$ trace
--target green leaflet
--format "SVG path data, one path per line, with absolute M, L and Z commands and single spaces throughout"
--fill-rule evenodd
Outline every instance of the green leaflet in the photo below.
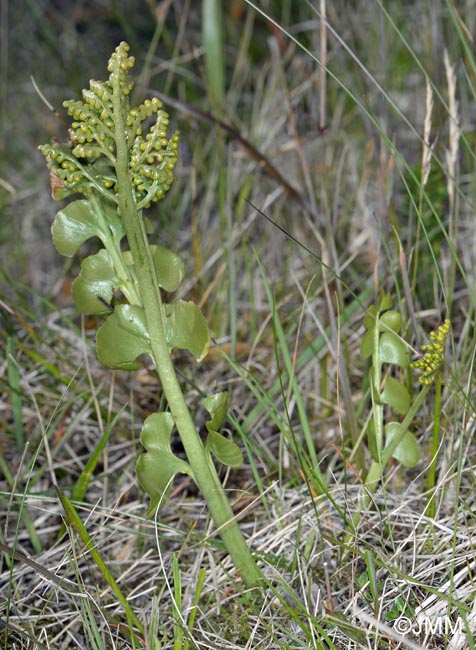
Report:
M 52 226 L 52 233 L 53 243 L 58 252 L 67 257 L 72 257 L 76 252 L 82 243 L 92 237 L 101 237 L 101 232 L 96 215 L 89 202 L 85 200 L 78 200 L 69 204 L 64 208 L 58 212 Z
M 405 385 L 401 383 L 393 377 L 388 376 L 385 381 L 384 388 L 380 395 L 382 402 L 389 405 L 400 414 L 404 415 L 408 412 L 410 405 L 410 395 Z
M 141 365 L 135 361 L 140 354 L 150 354 L 151 351 L 144 313 L 142 307 L 127 305 L 118 305 L 97 332 L 97 338 L 98 357 L 101 363 L 113 369 L 132 370 L 138 369 Z
M 136 284 L 136 274 L 133 267 L 132 258 L 129 251 L 124 251 L 122 255 L 131 277 L 121 281 L 116 272 L 112 258 L 107 249 L 103 249 L 82 261 L 80 274 L 73 283 L 73 296 L 77 309 L 84 314 L 107 314 L 111 311 L 103 303 L 110 304 L 115 291 L 120 290 L 127 292 L 127 288 L 131 282 Z M 181 283 L 184 273 L 184 266 L 180 258 L 169 250 L 161 246 L 150 246 L 160 286 L 168 291 L 175 291 Z
M 143 309 L 137 305 L 116 305 L 114 312 L 97 331 L 98 356 L 101 363 L 113 369 L 134 370 L 141 366 L 135 361 L 140 354 L 151 354 L 147 325 Z M 210 337 L 206 322 L 200 310 L 194 303 L 181 301 L 165 305 L 166 319 L 166 339 L 170 349 L 176 348 L 189 350 L 199 361 L 208 353 Z
M 164 289 L 169 292 L 176 291 L 180 285 L 183 279 L 185 271 L 184 265 L 179 256 L 163 246 L 157 245 L 150 245 L 150 249 L 159 284 Z M 124 259 L 129 266 L 133 266 L 132 256 L 128 250 L 123 253 Z
M 364 324 L 366 331 L 362 339 L 360 351 L 361 360 L 365 360 L 372 356 L 376 359 L 380 359 L 380 363 L 389 363 L 396 364 L 402 367 L 407 367 L 410 362 L 410 357 L 408 348 L 405 343 L 398 334 L 401 324 L 401 316 L 399 312 L 388 308 L 393 306 L 389 294 L 384 293 L 379 300 L 379 309 L 377 310 L 374 305 L 370 307 L 364 320 Z M 382 307 L 388 310 L 381 312 Z M 378 338 L 378 347 L 376 342 Z
M 154 515 L 167 489 L 171 484 L 173 477 L 178 473 L 188 474 L 193 477 L 192 469 L 187 462 L 179 458 L 172 452 L 170 444 L 171 436 L 174 425 L 174 420 L 172 414 L 168 412 L 161 412 L 150 415 L 145 421 L 141 431 L 140 441 L 145 450 L 138 458 L 136 464 L 136 472 L 139 483 L 150 498 L 149 517 Z
M 389 329 L 397 333 L 400 331 L 402 321 L 401 314 L 395 310 L 389 309 L 388 311 L 384 311 L 380 316 L 380 320 L 382 324 L 385 328 Z
M 379 352 L 380 362 L 382 363 L 395 364 L 404 368 L 408 367 L 410 360 L 410 356 L 408 348 L 402 339 L 398 337 L 398 335 L 392 332 L 384 332 L 380 335 Z
M 185 267 L 179 256 L 163 246 L 157 245 L 151 245 L 150 248 L 159 283 L 162 288 L 169 292 L 176 291 L 180 285 L 184 277 L 185 271 Z
M 389 294 L 382 292 L 379 298 L 377 310 L 374 305 L 370 307 L 364 321 L 366 331 L 361 341 L 360 354 L 362 361 L 372 357 L 372 364 L 394 364 L 404 368 L 408 367 L 410 360 L 410 356 L 408 347 L 398 334 L 401 324 L 401 315 L 397 311 L 390 309 L 393 305 Z
M 111 239 L 118 247 L 125 233 L 122 223 L 116 213 L 116 208 L 111 204 L 99 200 L 96 205 L 86 200 L 75 200 L 58 212 L 52 226 L 53 243 L 59 253 L 67 257 L 72 257 L 83 243 L 93 237 L 99 237 L 105 246 Z
M 167 344 L 171 349 L 176 348 L 189 350 L 197 361 L 201 361 L 208 352 L 210 341 L 210 335 L 207 324 L 198 306 L 191 302 L 179 300 L 171 304 L 164 305 L 166 317 L 165 322 Z
M 82 313 L 87 315 L 98 314 L 108 314 L 110 310 L 103 303 L 110 304 L 113 296 L 113 292 L 119 287 L 120 283 L 115 271 L 112 260 L 106 249 L 101 249 L 98 253 L 87 258 L 81 263 L 81 271 L 72 286 L 73 299 L 78 310 Z
M 363 361 L 365 361 L 372 356 L 373 351 L 374 347 L 374 330 L 372 324 L 370 329 L 368 329 L 365 333 L 362 338 L 360 349 L 360 356 Z M 365 319 L 364 324 L 365 326 Z
M 204 399 L 204 405 L 207 411 L 213 417 L 206 423 L 207 431 L 213 430 L 217 431 L 224 425 L 231 402 L 230 394 L 226 391 L 224 391 L 208 397 Z
M 216 431 L 210 430 L 207 439 L 206 448 L 215 456 L 218 461 L 224 465 L 232 467 L 238 467 L 242 465 L 244 461 L 243 455 L 241 450 L 235 443 Z
M 136 464 L 136 471 L 138 480 L 141 486 L 150 498 L 149 516 L 155 514 L 157 508 L 173 478 L 178 473 L 183 473 L 194 477 L 190 464 L 174 455 L 171 449 L 170 442 L 174 424 L 173 416 L 168 412 L 154 413 L 146 419 L 141 432 L 140 441 L 145 450 L 138 458 Z M 204 399 L 205 407 L 212 417 L 206 424 L 209 434 L 207 440 L 206 447 L 219 461 L 228 466 L 235 467 L 242 464 L 243 460 L 242 452 L 237 445 L 223 436 L 217 431 L 224 423 L 231 398 L 227 392 L 223 392 Z
M 404 467 L 411 468 L 417 465 L 420 455 L 417 441 L 413 433 L 407 431 L 405 435 L 392 454 L 393 458 L 397 459 Z M 390 443 L 399 430 L 400 426 L 398 422 L 392 422 L 387 424 L 385 428 L 386 436 L 386 446 Z
M 416 466 L 420 458 L 420 454 L 417 441 L 415 435 L 408 430 L 401 441 L 393 452 L 392 457 L 399 461 L 404 467 L 409 468 Z M 379 457 L 376 445 L 374 422 L 372 420 L 369 424 L 368 433 L 369 448 L 373 459 L 377 461 Z M 399 422 L 390 422 L 385 427 L 385 447 L 386 449 L 399 430 L 400 426 Z
M 206 448 L 216 457 L 218 461 L 227 466 L 237 467 L 243 464 L 243 455 L 239 447 L 235 443 L 219 433 L 218 431 L 224 424 L 230 404 L 230 396 L 228 392 L 222 392 L 209 397 L 204 400 L 205 407 L 212 417 L 206 424 L 208 435 L 206 443 Z

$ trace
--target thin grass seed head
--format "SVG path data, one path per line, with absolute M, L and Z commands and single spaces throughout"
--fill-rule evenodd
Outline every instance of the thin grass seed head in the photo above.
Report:
M 82 100 L 67 100 L 63 104 L 73 121 L 69 130 L 70 145 L 48 144 L 38 147 L 47 159 L 49 168 L 69 194 L 81 193 L 87 196 L 94 191 L 117 204 L 118 190 L 114 165 L 116 156 L 115 127 L 113 108 L 113 86 L 119 79 L 123 118 L 126 129 L 126 139 L 128 146 L 130 175 L 133 181 L 135 200 L 139 209 L 145 208 L 164 197 L 174 181 L 174 169 L 178 160 L 178 134 L 167 137 L 169 118 L 158 98 L 147 99 L 139 106 L 130 108 L 129 97 L 134 84 L 128 73 L 134 65 L 134 57 L 128 55 L 129 46 L 123 42 L 116 49 L 108 63 L 109 78 L 106 82 L 91 80 L 88 90 L 83 90 Z M 155 116 L 152 126 L 147 124 Z
M 422 346 L 422 351 L 426 353 L 418 361 L 412 362 L 411 367 L 422 371 L 419 381 L 421 384 L 428 385 L 434 381 L 444 361 L 444 351 L 446 339 L 450 329 L 450 320 L 446 319 L 444 323 L 435 331 L 431 332 L 429 336 L 432 343 Z

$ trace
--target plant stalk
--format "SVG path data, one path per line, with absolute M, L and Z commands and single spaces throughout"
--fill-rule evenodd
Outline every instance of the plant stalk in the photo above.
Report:
M 430 385 L 424 385 L 404 418 L 400 424 L 396 434 L 382 452 L 380 458 L 380 462 L 376 460 L 372 460 L 370 467 L 365 480 L 362 494 L 359 501 L 359 505 L 360 511 L 365 510 L 369 503 L 371 498 L 383 476 L 384 471 L 395 450 L 401 442 L 406 434 L 411 423 L 422 404 L 430 388 Z M 354 518 L 354 524 L 357 524 L 361 517 L 359 513 L 357 521 Z
M 220 481 L 215 467 L 204 447 L 184 398 L 170 355 L 165 335 L 165 318 L 162 300 L 142 215 L 138 211 L 134 200 L 131 179 L 129 175 L 128 152 L 122 108 L 120 82 L 116 74 L 113 83 L 113 106 L 116 142 L 116 173 L 119 190 L 118 202 L 138 280 L 139 290 L 147 324 L 153 359 L 168 405 L 172 414 L 196 482 L 207 503 L 209 510 L 226 548 L 247 587 L 255 586 L 259 582 L 261 575 L 242 534 Z
M 441 399 L 442 379 L 441 372 L 438 372 L 435 382 L 435 396 L 434 409 L 433 432 L 430 451 L 431 462 L 428 471 L 427 481 L 428 501 L 427 515 L 434 518 L 436 511 L 436 505 L 434 497 L 436 478 L 437 457 L 440 439 L 441 413 Z

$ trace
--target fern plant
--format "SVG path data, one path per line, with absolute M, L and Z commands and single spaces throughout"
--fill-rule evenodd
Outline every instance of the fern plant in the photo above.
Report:
M 392 458 L 398 461 L 406 468 L 412 468 L 419 462 L 420 451 L 417 439 L 411 429 L 411 424 L 435 380 L 438 388 L 444 356 L 444 345 L 450 329 L 450 321 L 446 320 L 435 332 L 430 333 L 430 343 L 421 347 L 424 354 L 418 361 L 411 363 L 408 345 L 401 337 L 400 332 L 402 323 L 401 314 L 393 308 L 393 300 L 387 292 L 382 291 L 376 304 L 370 307 L 364 320 L 365 333 L 361 341 L 360 354 L 362 360 L 367 361 L 371 401 L 370 419 L 367 428 L 367 439 L 372 459 L 365 477 L 359 506 L 362 512 L 368 504 L 371 496 L 384 476 L 385 469 Z M 419 380 L 423 387 L 416 396 L 411 396 L 406 385 L 405 375 L 411 368 L 422 371 Z M 434 438 L 428 485 L 433 486 L 431 470 L 434 465 L 438 445 Z M 356 514 L 353 521 L 354 525 L 360 520 L 360 514 Z
M 205 499 L 225 546 L 247 586 L 256 585 L 261 575 L 240 530 L 217 473 L 214 459 L 229 466 L 239 466 L 244 460 L 239 446 L 218 432 L 225 420 L 229 401 L 228 393 L 213 394 L 204 401 L 211 418 L 206 424 L 208 438 L 202 442 L 176 375 L 170 353 L 175 348 L 188 350 L 199 362 L 207 353 L 210 342 L 209 330 L 201 311 L 194 303 L 181 300 L 164 302 L 161 294 L 175 292 L 184 277 L 184 265 L 176 254 L 160 245 L 149 243 L 150 227 L 143 213 L 151 204 L 163 198 L 173 183 L 178 156 L 178 134 L 168 135 L 169 117 L 156 97 L 136 107 L 130 106 L 130 94 L 134 84 L 129 75 L 134 63 L 127 44 L 122 41 L 109 60 L 107 81 L 92 81 L 80 100 L 68 100 L 64 105 L 72 119 L 69 145 L 47 144 L 40 147 L 47 160 L 52 178 L 55 199 L 81 195 L 59 211 L 52 226 L 53 243 L 60 254 L 70 257 L 90 238 L 97 237 L 103 245 L 99 252 L 84 259 L 72 289 L 75 304 L 81 313 L 106 317 L 96 334 L 98 359 L 111 369 L 134 370 L 139 368 L 139 355 L 148 355 L 154 363 L 169 409 L 149 416 L 142 427 L 141 442 L 145 451 L 138 458 L 136 468 L 139 483 L 150 497 L 150 516 L 157 512 L 176 473 L 191 475 Z M 176 428 L 188 459 L 178 458 L 171 449 L 171 436 Z
M 370 307 L 364 321 L 366 331 L 361 343 L 360 354 L 363 361 L 370 360 L 369 375 L 372 407 L 367 436 L 373 461 L 381 465 L 383 450 L 392 440 L 398 429 L 398 422 L 385 416 L 385 409 L 403 416 L 408 412 L 411 400 L 409 391 L 400 377 L 396 376 L 400 369 L 407 369 L 410 364 L 410 356 L 408 347 L 399 334 L 401 327 L 401 314 L 393 308 L 393 302 L 389 293 L 381 292 L 377 305 Z M 392 455 L 406 467 L 413 467 L 419 461 L 419 450 L 414 434 L 408 430 L 395 447 Z

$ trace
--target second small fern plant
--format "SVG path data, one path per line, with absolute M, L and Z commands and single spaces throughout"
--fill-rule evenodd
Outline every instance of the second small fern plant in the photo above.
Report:
M 122 42 L 109 59 L 107 82 L 91 81 L 81 100 L 65 101 L 64 105 L 73 120 L 70 130 L 71 145 L 48 144 L 40 147 L 48 162 L 56 198 L 83 195 L 59 211 L 52 226 L 53 242 L 59 253 L 71 258 L 89 238 L 99 238 L 103 248 L 82 261 L 80 273 L 73 284 L 73 299 L 80 313 L 107 317 L 97 332 L 97 349 L 99 360 L 112 369 L 133 370 L 139 368 L 138 357 L 147 354 L 154 363 L 169 409 L 149 416 L 142 427 L 141 442 L 146 451 L 138 457 L 136 469 L 139 482 L 150 497 L 150 514 L 154 514 L 166 496 L 167 489 L 178 472 L 192 477 L 204 497 L 227 550 L 247 587 L 257 585 L 261 575 L 242 534 L 218 476 L 213 458 L 227 465 L 238 466 L 244 461 L 239 447 L 218 432 L 224 422 L 229 402 L 228 393 L 213 394 L 204 401 L 211 418 L 206 424 L 208 438 L 202 442 L 179 383 L 170 354 L 173 348 L 188 349 L 198 361 L 207 354 L 210 338 L 206 321 L 195 303 L 183 301 L 163 302 L 162 292 L 175 292 L 184 277 L 184 265 L 175 253 L 157 244 L 149 244 L 149 229 L 143 211 L 166 194 L 173 182 L 178 153 L 178 135 L 167 136 L 169 118 L 158 99 L 146 100 L 141 106 L 131 107 L 129 98 L 133 85 L 129 73 L 134 64 L 128 45 Z M 171 437 L 176 428 L 187 455 L 186 460 L 176 457 L 171 448 Z
M 382 291 L 376 304 L 370 307 L 364 320 L 365 333 L 361 341 L 360 354 L 361 358 L 368 363 L 368 373 L 370 389 L 371 409 L 367 430 L 367 438 L 371 457 L 371 461 L 365 477 L 359 505 L 360 510 L 354 518 L 354 525 L 360 521 L 361 513 L 369 503 L 371 496 L 384 476 L 384 471 L 392 457 L 407 468 L 413 468 L 419 461 L 420 453 L 418 442 L 410 427 L 428 392 L 435 379 L 440 377 L 444 356 L 444 345 L 450 329 L 450 321 L 446 320 L 435 332 L 430 333 L 430 343 L 422 348 L 424 354 L 418 361 L 410 363 L 409 348 L 400 335 L 402 320 L 400 313 L 393 308 L 393 300 L 387 292 Z M 410 367 L 423 371 L 419 379 L 423 387 L 415 397 L 411 397 L 405 382 L 405 374 Z M 434 485 L 431 470 L 435 465 L 438 440 L 434 440 L 432 446 L 432 456 L 428 484 L 431 489 Z M 439 384 L 437 381 L 437 398 Z

